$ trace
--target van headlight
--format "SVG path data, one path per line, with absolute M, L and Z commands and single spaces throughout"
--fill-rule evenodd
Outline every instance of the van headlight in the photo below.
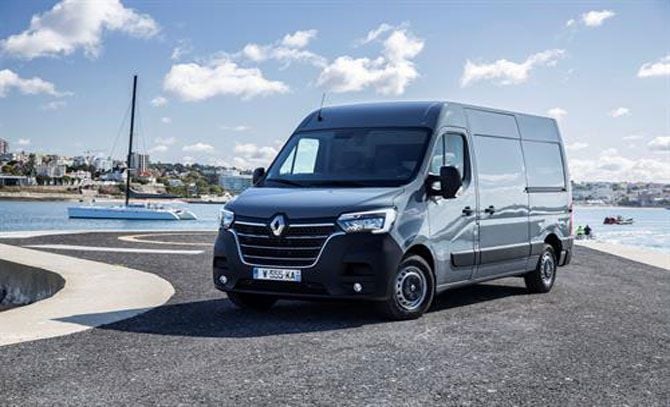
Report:
M 392 208 L 384 209 L 369 211 L 342 214 L 337 221 L 338 225 L 347 233 L 365 232 L 380 233 L 385 233 L 389 231 L 393 225 L 397 215 L 396 210 Z
M 229 229 L 232 224 L 234 220 L 234 213 L 231 211 L 224 208 L 220 210 L 220 226 L 224 229 Z

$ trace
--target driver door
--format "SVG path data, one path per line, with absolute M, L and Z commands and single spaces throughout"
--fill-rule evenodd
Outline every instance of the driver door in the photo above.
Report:
M 429 172 L 433 174 L 439 174 L 440 166 L 455 166 L 461 174 L 463 181 L 463 185 L 454 199 L 447 199 L 437 196 L 429 197 L 427 204 L 428 216 L 432 247 L 438 263 L 436 272 L 437 286 L 469 280 L 472 276 L 475 268 L 475 246 L 477 235 L 476 208 L 476 193 L 473 180 L 470 159 L 471 155 L 469 150 L 470 146 L 467 135 L 460 130 L 446 130 L 438 138 L 432 150 Z

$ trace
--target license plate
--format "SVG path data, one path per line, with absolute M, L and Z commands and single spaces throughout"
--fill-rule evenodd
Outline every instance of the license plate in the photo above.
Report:
M 262 268 L 253 268 L 253 278 L 257 280 L 287 281 L 294 282 L 301 282 L 301 270 L 284 269 Z

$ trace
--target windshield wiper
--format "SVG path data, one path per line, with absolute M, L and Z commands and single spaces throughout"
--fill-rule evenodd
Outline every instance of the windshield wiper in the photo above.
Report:
M 269 178 L 265 179 L 265 182 L 269 182 L 268 181 L 286 185 L 294 186 L 299 187 L 304 187 L 305 185 L 301 183 L 298 182 L 285 179 L 277 178 Z
M 310 185 L 317 186 L 326 186 L 347 187 L 365 187 L 369 186 L 367 183 L 358 181 L 350 180 L 326 180 L 322 181 L 314 181 L 310 182 Z

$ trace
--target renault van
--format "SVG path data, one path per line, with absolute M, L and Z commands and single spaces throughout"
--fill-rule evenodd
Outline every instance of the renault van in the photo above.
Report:
M 556 122 L 550 118 L 448 102 L 411 102 L 350 105 L 324 108 L 306 116 L 267 169 L 259 168 L 253 172 L 253 186 L 225 205 L 215 246 L 213 264 L 214 283 L 235 305 L 262 310 L 270 307 L 280 298 L 365 300 L 376 305 L 385 316 L 395 320 L 418 318 L 430 307 L 436 295 L 448 289 L 504 277 L 520 276 L 531 293 L 548 293 L 555 283 L 557 267 L 570 263 L 573 244 L 570 183 L 563 145 Z

